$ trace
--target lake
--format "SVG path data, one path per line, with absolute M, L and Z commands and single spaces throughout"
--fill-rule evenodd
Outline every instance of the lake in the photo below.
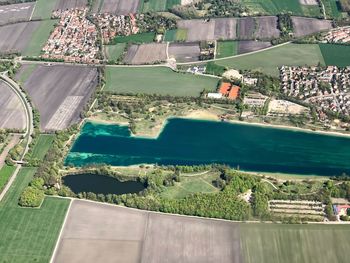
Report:
M 96 194 L 116 194 L 118 195 L 130 193 L 139 193 L 145 189 L 144 185 L 140 182 L 136 181 L 127 181 L 123 182 L 116 179 L 116 178 L 100 175 L 94 174 L 90 174 L 84 173 L 86 174 L 76 174 L 68 175 L 63 177 L 64 185 L 68 186 L 73 192 L 77 194 L 81 192 L 92 192 Z
M 216 163 L 225 164 L 248 171 L 269 172 L 296 174 L 330 175 L 340 175 L 344 173 L 350 174 L 350 138 L 274 128 L 222 122 L 203 121 L 175 118 L 168 121 L 161 134 L 156 139 L 131 136 L 127 126 L 110 125 L 88 122 L 84 125 L 80 134 L 73 146 L 65 161 L 66 165 L 82 166 L 95 163 L 103 163 L 118 166 L 125 166 L 137 164 L 182 165 L 192 165 Z

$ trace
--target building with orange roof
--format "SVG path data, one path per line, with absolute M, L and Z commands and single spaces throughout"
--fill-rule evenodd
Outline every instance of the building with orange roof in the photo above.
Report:
M 222 83 L 219 89 L 219 93 L 221 93 L 223 97 L 225 97 L 231 100 L 235 100 L 238 98 L 240 90 L 240 87 L 238 86 L 233 86 L 231 83 L 227 82 L 222 82 Z

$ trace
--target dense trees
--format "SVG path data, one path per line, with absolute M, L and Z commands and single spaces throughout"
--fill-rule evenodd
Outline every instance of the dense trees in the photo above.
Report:
M 22 193 L 19 200 L 19 205 L 27 207 L 39 207 L 41 204 L 44 198 L 44 193 L 42 190 L 32 186 L 29 186 L 25 188 L 25 189 Z

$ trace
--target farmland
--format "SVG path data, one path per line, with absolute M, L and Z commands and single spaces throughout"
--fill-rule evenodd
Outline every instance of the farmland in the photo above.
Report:
M 155 94 L 179 96 L 199 96 L 200 92 L 204 90 L 215 90 L 217 85 L 218 80 L 214 78 L 174 72 L 170 69 L 165 67 L 147 68 L 120 68 L 106 67 L 106 75 L 107 81 L 105 91 L 109 91 L 114 93 L 127 94 L 137 94 L 141 93 L 150 94 Z
M 0 6 L 1 13 L 0 20 L 0 25 L 17 22 L 21 21 L 21 22 L 29 20 L 33 10 L 35 3 L 24 3 L 22 4 L 17 4 L 4 6 Z
M 270 42 L 254 41 L 239 41 L 238 44 L 238 54 L 242 54 L 256 51 L 267 48 L 271 46 L 271 44 Z
M 217 49 L 216 58 L 225 58 L 223 57 L 233 56 L 237 54 L 237 41 L 220 41 L 218 42 L 217 43 Z
M 167 45 L 166 44 L 150 43 L 151 44 L 132 45 L 130 46 L 126 55 L 124 59 L 124 62 L 128 64 L 151 64 L 153 63 L 166 61 L 167 57 L 166 51 L 167 47 Z
M 47 197 L 42 205 L 40 209 L 20 208 L 17 203 L 20 195 L 24 188 L 32 178 L 35 172 L 36 168 L 22 168 L 15 180 L 13 184 L 0 204 L 0 230 L 1 234 L 0 247 L 1 262 L 49 262 L 55 244 L 66 212 L 70 201 L 68 200 Z
M 341 67 L 350 66 L 350 46 L 333 44 L 319 44 L 320 48 L 321 51 L 325 61 L 326 65 L 335 65 Z
M 39 20 L 34 22 L 25 22 L 14 24 L 5 25 L 0 27 L 0 34 L 2 37 L 0 41 L 0 53 L 18 52 L 24 52 L 29 44 L 32 38 L 32 34 L 38 29 L 40 25 Z
M 96 13 L 111 13 L 117 15 L 125 15 L 131 13 L 137 13 L 137 12 L 139 8 L 139 4 L 140 0 L 96 0 L 95 2 L 94 0 L 93 12 Z
M 119 59 L 123 53 L 126 47 L 126 43 L 118 43 L 120 44 L 110 45 L 106 45 L 105 48 L 106 55 L 107 59 L 115 61 Z
M 349 254 L 348 246 L 350 230 L 348 226 L 318 225 L 251 224 L 247 224 L 180 216 L 161 214 L 83 201 L 75 200 L 72 204 L 54 260 L 56 263 L 65 262 L 69 259 L 75 262 L 94 262 L 98 259 L 104 262 L 109 262 L 116 258 L 123 258 L 125 262 L 137 262 L 142 258 L 143 262 L 163 262 L 165 255 L 169 262 L 220 262 L 271 263 L 279 262 L 290 263 L 298 262 L 303 263 L 336 262 L 343 263 L 348 262 Z
M 59 245 L 54 262 L 80 261 L 89 263 L 98 261 L 109 262 L 116 258 L 122 258 L 126 262 L 138 262 L 142 257 L 142 262 L 163 262 L 165 254 L 168 262 L 241 262 L 241 257 L 237 224 L 229 222 L 223 222 L 164 215 L 93 203 L 75 200 L 72 205 Z
M 159 11 L 164 11 L 170 8 L 171 8 L 175 5 L 177 5 L 181 3 L 181 0 L 153 0 L 145 1 L 143 0 L 143 6 L 141 6 L 142 12 Z
M 0 95 L 1 93 L 0 100 L 0 129 L 6 128 L 11 129 L 24 129 L 26 124 L 26 120 L 25 111 L 23 106 L 20 100 L 8 85 L 1 81 L 0 82 Z
M 35 9 L 33 15 L 33 19 L 50 19 L 53 11 L 55 9 L 58 0 L 37 0 L 36 3 Z
M 198 43 L 197 42 L 193 43 L 187 42 L 189 43 L 173 43 L 169 44 L 169 50 L 168 50 L 170 59 L 171 58 L 175 58 L 177 62 L 183 62 L 198 61 L 200 56 L 200 48 Z
M 57 21 L 55 20 L 43 20 L 45 21 L 40 21 L 40 24 L 33 32 L 27 46 L 23 53 L 23 55 L 28 56 L 36 56 L 40 55 L 41 50 L 45 43 L 49 37 L 51 30 L 53 30 L 54 26 Z
M 60 130 L 68 127 L 70 124 L 75 123 L 80 119 L 80 113 L 97 85 L 97 81 L 98 73 L 96 68 L 76 66 L 51 66 L 41 65 L 36 68 L 25 82 L 23 86 L 31 97 L 35 106 L 40 111 L 41 125 L 41 130 Z
M 217 64 L 237 69 L 248 69 L 256 71 L 260 71 L 270 75 L 277 76 L 279 75 L 278 67 L 285 65 L 316 65 L 320 63 L 324 65 L 324 60 L 319 47 L 317 44 L 287 44 L 282 46 L 252 54 L 247 54 L 247 55 L 235 58 L 224 59 L 216 62 Z
M 42 160 L 44 159 L 45 155 L 51 146 L 54 139 L 54 135 L 50 134 L 41 134 L 38 138 L 36 143 L 33 149 L 31 154 L 31 158 L 36 158 Z
M 310 18 L 298 17 L 292 17 L 293 25 L 294 29 L 294 33 L 296 37 L 300 37 L 305 36 L 316 33 L 322 31 L 326 31 L 332 28 L 332 22 L 329 20 L 323 20 Z
M 275 263 L 280 262 L 288 263 L 293 262 L 317 263 L 322 262 L 336 262 L 343 263 L 348 262 L 349 255 L 349 251 L 347 247 L 350 231 L 349 226 L 315 225 L 294 225 L 272 224 L 240 224 L 241 241 L 245 262 Z
M 155 37 L 155 33 L 153 32 L 148 32 L 146 33 L 142 33 L 126 36 L 119 36 L 115 37 L 113 41 L 111 41 L 115 44 L 118 43 L 152 43 Z
M 185 41 L 186 41 L 187 37 L 187 30 L 185 29 L 172 29 L 174 30 L 170 30 L 166 31 L 164 38 L 164 41 L 168 42 Z
M 72 8 L 80 8 L 87 7 L 88 0 L 57 0 L 55 5 L 54 10 L 58 10 L 59 9 L 64 10 Z

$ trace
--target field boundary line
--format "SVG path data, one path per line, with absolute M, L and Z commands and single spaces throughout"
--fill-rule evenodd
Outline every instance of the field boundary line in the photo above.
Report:
M 35 10 L 36 9 L 37 1 L 35 1 L 35 4 L 32 11 L 31 16 L 30 15 L 29 21 L 31 21 Z
M 56 242 L 54 250 L 53 250 L 51 258 L 49 262 L 52 263 L 54 262 L 54 259 L 56 255 L 63 231 L 67 221 L 68 215 L 69 215 L 72 204 L 74 201 L 74 199 L 68 198 L 64 198 L 66 199 L 70 199 L 70 203 L 68 208 L 63 222 L 61 227 L 59 235 Z

